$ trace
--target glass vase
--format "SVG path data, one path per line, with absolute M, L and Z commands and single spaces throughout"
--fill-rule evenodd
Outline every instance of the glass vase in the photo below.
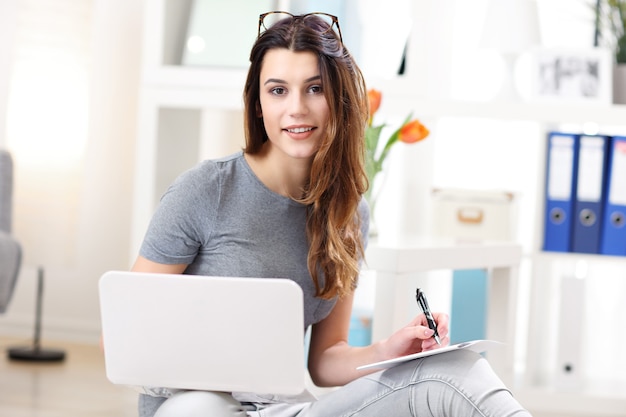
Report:
M 374 174 L 373 178 L 369 178 L 370 188 L 366 193 L 365 196 L 369 206 L 369 228 L 368 235 L 370 240 L 377 237 L 379 232 L 378 225 L 376 219 L 376 210 L 378 199 L 380 195 L 383 183 L 384 178 L 383 171 L 379 171 L 378 173 Z

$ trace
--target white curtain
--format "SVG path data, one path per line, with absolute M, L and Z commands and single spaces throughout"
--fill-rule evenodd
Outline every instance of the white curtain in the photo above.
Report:
M 14 50 L 7 109 L 7 143 L 16 161 L 15 205 L 15 231 L 23 243 L 26 262 L 48 263 L 68 265 L 74 262 L 73 244 L 75 235 L 85 147 L 87 139 L 92 0 L 22 0 L 17 2 Z

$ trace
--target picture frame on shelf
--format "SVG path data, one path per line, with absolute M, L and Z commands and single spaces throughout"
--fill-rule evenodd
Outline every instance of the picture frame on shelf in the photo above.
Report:
M 538 48 L 531 53 L 531 87 L 530 102 L 581 103 L 600 105 L 612 105 L 613 65 L 611 51 L 606 48 Z

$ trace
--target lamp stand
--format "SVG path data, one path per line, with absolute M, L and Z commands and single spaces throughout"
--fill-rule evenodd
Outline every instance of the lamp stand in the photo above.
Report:
M 500 53 L 504 63 L 502 84 L 499 92 L 494 99 L 497 101 L 508 102 L 518 102 L 522 101 L 515 82 L 516 69 L 516 65 L 518 57 L 518 54 L 514 53 Z
M 43 268 L 39 266 L 38 273 L 35 324 L 34 333 L 33 346 L 27 347 L 16 347 L 8 349 L 8 357 L 12 360 L 36 362 L 59 362 L 65 360 L 65 352 L 61 350 L 51 349 L 43 349 L 41 346 L 41 331 L 43 292 L 44 275 Z

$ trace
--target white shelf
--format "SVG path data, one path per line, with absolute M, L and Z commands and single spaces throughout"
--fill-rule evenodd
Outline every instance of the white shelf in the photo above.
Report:
M 405 245 L 395 247 L 379 246 L 373 243 L 367 254 L 368 266 L 373 269 L 380 271 L 403 273 L 444 269 L 451 269 L 455 270 L 483 268 L 506 267 L 519 263 L 522 251 L 520 244 L 512 242 L 481 241 L 435 238 L 424 238 L 407 242 Z
M 534 121 L 552 124 L 569 123 L 583 124 L 588 122 L 603 125 L 626 125 L 626 105 L 599 105 L 513 102 L 478 102 L 420 99 L 415 97 L 394 95 L 385 101 L 385 110 L 392 113 L 404 114 L 409 110 L 413 110 L 415 115 L 422 117 L 470 117 L 518 121 Z
M 622 264 L 626 263 L 626 256 L 595 254 L 578 253 L 570 252 L 560 252 L 541 251 L 532 255 L 533 260 L 548 261 L 562 260 L 569 261 L 579 261 L 583 260 L 591 262 L 608 262 L 618 264 Z
M 145 68 L 142 81 L 144 87 L 151 88 L 165 88 L 185 90 L 209 89 L 220 90 L 236 90 L 241 98 L 247 74 L 247 68 L 219 68 L 180 66 L 170 66 L 169 65 L 150 68 Z
M 166 108 L 194 109 L 201 110 L 209 109 L 228 110 L 243 110 L 243 105 L 242 90 L 228 89 L 189 88 L 157 87 L 145 88 L 141 96 L 143 108 L 150 112 L 158 112 L 159 109 Z

